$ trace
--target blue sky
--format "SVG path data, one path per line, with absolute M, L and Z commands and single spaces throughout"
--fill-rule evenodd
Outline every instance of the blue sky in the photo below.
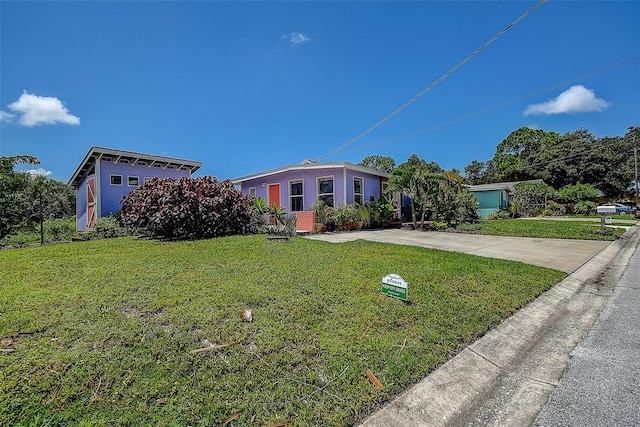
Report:
M 640 59 L 447 126 L 437 125 L 563 83 L 582 75 L 640 56 L 640 1 L 559 1 L 549 0 L 425 94 L 365 136 L 331 157 L 323 157 L 363 132 L 423 90 L 537 3 L 533 1 L 361 2 L 0 2 L 0 155 L 34 154 L 50 177 L 66 181 L 92 145 L 203 161 L 199 174 L 229 179 L 309 159 L 358 162 L 368 155 L 392 156 L 398 165 L 414 153 L 447 169 L 491 158 L 498 143 L 519 127 L 529 126 L 562 133 L 584 127 L 599 137 L 623 135 L 629 126 L 640 125 Z M 389 139 L 435 127 L 413 136 L 382 144 Z

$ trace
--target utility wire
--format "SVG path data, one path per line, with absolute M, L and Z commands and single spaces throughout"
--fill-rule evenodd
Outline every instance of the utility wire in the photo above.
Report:
M 462 116 L 425 128 L 405 134 L 380 141 L 372 144 L 347 151 L 341 154 L 348 154 L 370 148 L 386 144 L 415 136 L 471 118 L 484 114 L 503 107 L 569 84 L 610 70 L 640 59 L 640 56 L 638 56 L 579 76 L 531 93 L 524 95 L 466 115 Z
M 529 9 L 518 18 L 490 39 L 443 75 L 402 105 L 369 128 L 341 146 L 315 160 L 320 160 L 327 157 L 331 157 L 371 132 L 384 123 L 389 120 L 418 99 L 438 84 L 444 80 L 450 75 L 469 61 L 475 56 L 491 44 L 506 32 L 521 21 L 534 10 L 546 2 L 548 0 L 541 0 Z

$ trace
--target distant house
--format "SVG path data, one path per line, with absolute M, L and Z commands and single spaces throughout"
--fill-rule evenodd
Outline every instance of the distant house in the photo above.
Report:
M 502 209 L 506 209 L 513 200 L 514 190 L 514 186 L 521 182 L 528 182 L 532 183 L 539 182 L 544 182 L 541 180 L 531 180 L 527 181 L 522 181 L 495 183 L 468 186 L 467 189 L 472 192 L 474 196 L 478 199 L 480 205 L 479 212 L 480 218 L 484 218 L 492 213 Z
M 104 217 L 120 209 L 122 197 L 154 177 L 163 178 L 169 177 L 174 178 L 189 177 L 202 166 L 201 162 L 192 161 L 114 149 L 92 146 L 67 183 L 76 190 L 76 226 L 78 231 L 93 231 L 97 218 Z
M 331 206 L 335 207 L 340 204 L 365 203 L 372 198 L 378 201 L 391 174 L 347 162 L 331 162 L 323 163 L 306 160 L 299 164 L 290 165 L 233 179 L 233 184 L 239 186 L 243 194 L 265 199 L 268 203 L 281 207 L 288 212 L 310 211 L 314 202 L 320 200 Z

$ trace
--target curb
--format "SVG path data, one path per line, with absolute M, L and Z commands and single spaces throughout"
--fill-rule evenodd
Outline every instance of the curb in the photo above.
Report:
M 557 385 L 568 366 L 571 352 L 586 336 L 597 319 L 640 241 L 640 227 L 632 227 L 619 239 L 611 243 L 581 267 L 468 347 L 412 388 L 406 391 L 362 423 L 362 427 L 435 426 L 482 426 L 497 425 L 518 426 L 531 425 Z

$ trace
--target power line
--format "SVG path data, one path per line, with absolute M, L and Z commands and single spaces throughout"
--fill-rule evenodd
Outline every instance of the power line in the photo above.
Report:
M 552 90 L 591 76 L 599 74 L 640 59 L 640 56 L 638 56 L 582 75 L 525 95 L 521 96 L 469 114 L 465 115 L 425 128 L 405 134 L 380 141 L 372 144 L 347 151 L 341 154 L 347 154 L 378 146 L 408 138 L 466 120 L 523 100 Z
M 469 61 L 475 56 L 491 44 L 506 32 L 518 23 L 537 8 L 548 0 L 541 0 L 490 39 L 443 75 L 402 105 L 366 130 L 336 149 L 315 160 L 319 160 L 332 156 L 360 139 L 396 115 L 438 84 L 444 80 L 450 75 Z

